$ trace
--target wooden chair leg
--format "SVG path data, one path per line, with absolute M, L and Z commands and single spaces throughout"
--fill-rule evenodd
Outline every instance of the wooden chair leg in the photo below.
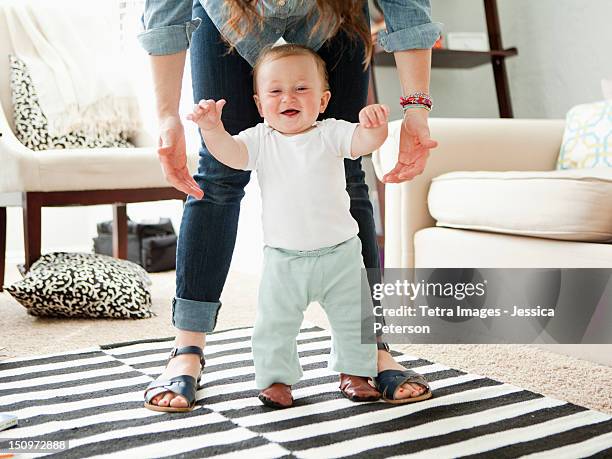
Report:
M 5 272 L 6 254 L 6 231 L 7 227 L 6 214 L 6 207 L 0 207 L 0 292 L 2 292 L 4 283 Z
M 25 264 L 26 272 L 30 268 L 33 263 L 41 256 L 41 200 L 35 193 L 24 192 L 22 201 L 24 234 Z
M 115 203 L 113 206 L 113 257 L 121 259 L 128 259 L 127 220 L 127 208 L 125 204 L 119 203 Z

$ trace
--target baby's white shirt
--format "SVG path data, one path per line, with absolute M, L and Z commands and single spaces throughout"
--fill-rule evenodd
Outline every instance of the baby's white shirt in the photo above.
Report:
M 344 158 L 352 159 L 350 150 L 353 133 L 358 124 L 336 119 L 327 119 L 316 123 L 312 129 L 304 133 L 291 136 L 284 135 L 263 123 L 241 132 L 236 137 L 245 143 L 248 153 L 248 163 L 244 170 L 256 170 L 261 190 L 264 243 L 269 246 L 291 250 L 312 250 L 336 245 L 358 234 L 358 225 L 350 213 L 350 199 L 346 189 Z

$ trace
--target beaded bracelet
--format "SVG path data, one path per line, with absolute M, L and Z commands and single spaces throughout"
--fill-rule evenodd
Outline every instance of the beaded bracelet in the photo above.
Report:
M 402 109 L 404 114 L 407 110 L 415 108 L 419 108 L 424 109 L 428 111 L 431 111 L 431 107 L 427 106 L 429 105 L 419 104 L 412 104 L 402 107 Z
M 428 94 L 420 92 L 416 92 L 418 93 L 413 93 L 406 97 L 400 97 L 400 104 L 404 111 L 408 108 L 424 108 L 430 111 L 433 106 L 433 102 L 431 96 Z

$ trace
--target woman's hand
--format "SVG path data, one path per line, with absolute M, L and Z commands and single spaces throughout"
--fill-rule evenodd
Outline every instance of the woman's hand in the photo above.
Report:
M 438 144 L 436 141 L 431 139 L 428 124 L 428 111 L 423 108 L 410 108 L 405 111 L 400 134 L 400 140 L 398 161 L 395 167 L 383 177 L 383 183 L 399 183 L 412 179 L 424 171 L 430 149 L 436 148 Z
M 158 155 L 165 178 L 167 182 L 180 191 L 197 199 L 202 199 L 204 194 L 189 172 L 187 165 L 186 146 L 184 130 L 178 114 L 175 116 L 170 116 L 160 119 L 160 131 L 158 143 Z

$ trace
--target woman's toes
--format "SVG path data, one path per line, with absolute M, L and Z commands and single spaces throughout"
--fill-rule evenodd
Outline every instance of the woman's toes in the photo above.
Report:
M 412 397 L 416 397 L 424 393 L 425 388 L 417 384 L 412 384 L 406 383 L 398 388 L 396 391 L 395 396 L 396 399 L 403 399 Z
M 153 398 L 150 403 L 158 406 L 165 407 L 169 406 L 179 408 L 183 408 L 188 406 L 187 400 L 181 396 L 177 396 L 170 392 L 166 392 L 168 393 L 158 395 Z
M 163 407 L 169 406 L 171 401 L 173 398 L 173 394 L 171 393 L 166 393 L 163 398 L 159 401 L 158 405 L 161 406 L 165 406 Z
M 422 394 L 423 393 L 424 393 L 425 388 L 422 386 L 418 384 L 410 384 L 411 387 L 413 391 L 413 396 L 417 396 Z
M 408 386 L 405 390 L 406 393 L 409 394 L 410 397 L 414 397 L 419 395 L 418 391 L 414 389 L 411 385 L 408 385 Z
M 174 396 L 170 402 L 170 406 L 172 407 L 179 408 L 184 408 L 188 406 L 187 400 L 184 397 L 180 396 Z

